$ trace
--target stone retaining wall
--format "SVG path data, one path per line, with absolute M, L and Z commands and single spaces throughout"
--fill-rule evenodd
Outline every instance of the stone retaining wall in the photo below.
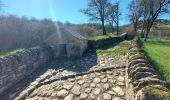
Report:
M 150 65 L 145 54 L 141 52 L 139 45 L 139 40 L 137 37 L 133 40 L 132 45 L 129 49 L 128 57 L 127 68 L 128 79 L 127 88 L 127 100 L 148 100 L 144 92 L 146 88 L 150 87 L 148 86 L 157 87 L 166 88 L 166 82 L 164 81 L 163 80 L 160 75 L 157 74 L 154 69 L 153 66 Z M 151 99 L 155 100 L 154 98 Z
M 34 70 L 43 64 L 47 63 L 52 57 L 53 53 L 51 52 L 50 48 L 40 47 L 37 47 L 29 49 L 22 51 L 16 53 L 18 54 L 14 55 L 8 56 L 4 58 L 0 58 L 0 94 L 22 79 L 26 77 L 26 76 L 31 74 Z

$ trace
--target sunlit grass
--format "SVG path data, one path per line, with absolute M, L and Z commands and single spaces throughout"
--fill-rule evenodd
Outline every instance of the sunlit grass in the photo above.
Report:
M 142 48 L 145 52 L 149 58 L 151 63 L 154 65 L 156 70 L 169 82 L 170 82 L 170 40 L 166 40 L 154 39 L 148 39 L 148 41 L 147 42 L 143 42 L 143 46 Z
M 18 51 L 19 52 L 25 50 L 23 49 L 16 49 L 9 52 L 5 53 L 0 53 L 0 58 L 3 58 L 7 56 L 16 55 Z
M 108 34 L 106 35 L 102 35 L 96 36 L 92 36 L 87 39 L 91 40 L 98 40 L 111 38 L 116 37 L 116 36 L 112 34 Z
M 99 54 L 109 53 L 110 54 L 117 54 L 124 55 L 128 53 L 128 49 L 130 45 L 131 42 L 129 41 L 124 41 L 119 44 L 110 48 L 104 50 L 102 49 L 98 49 L 95 51 Z

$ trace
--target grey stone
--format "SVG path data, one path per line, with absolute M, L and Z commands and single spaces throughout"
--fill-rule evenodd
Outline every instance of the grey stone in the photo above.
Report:
M 64 88 L 68 90 L 70 90 L 73 86 L 73 84 L 64 84 L 63 87 Z
M 95 99 L 95 95 L 92 93 L 91 92 L 90 97 L 91 99 Z
M 73 100 L 74 95 L 72 94 L 70 94 L 63 99 L 65 100 Z
M 103 99 L 106 100 L 111 100 L 111 98 L 112 98 L 110 94 L 106 93 L 103 94 Z
M 96 84 L 92 83 L 91 84 L 90 86 L 92 87 L 96 87 Z
M 118 86 L 115 87 L 111 89 L 113 90 L 119 95 L 123 96 L 124 94 L 124 92 L 122 88 Z
M 68 94 L 68 90 L 67 92 L 64 88 L 63 90 L 60 90 L 57 94 L 58 97 L 64 97 Z
M 110 90 L 110 91 L 107 92 L 112 95 L 116 95 L 116 93 Z
M 94 78 L 93 82 L 95 83 L 99 83 L 100 82 L 100 78 Z
M 85 99 L 89 96 L 85 93 L 83 93 L 80 95 L 80 99 L 83 100 L 81 99 Z
M 82 88 L 78 85 L 77 85 L 73 86 L 73 88 L 71 90 L 72 93 L 76 95 L 80 95 L 80 88 Z
M 96 96 L 97 95 L 99 94 L 101 90 L 99 88 L 95 88 L 93 92 Z
M 108 90 L 110 86 L 109 85 L 108 83 L 104 84 L 103 83 L 103 88 L 107 90 Z
M 90 88 L 86 88 L 85 91 L 86 93 L 90 93 L 92 89 Z
M 111 100 L 124 100 L 119 97 L 115 97 Z
M 118 81 L 123 82 L 124 81 L 124 77 L 123 76 L 119 76 L 117 79 Z
M 84 80 L 80 80 L 79 79 L 78 84 L 82 85 L 85 81 Z
M 104 83 L 107 82 L 108 79 L 106 78 L 105 78 L 100 81 Z

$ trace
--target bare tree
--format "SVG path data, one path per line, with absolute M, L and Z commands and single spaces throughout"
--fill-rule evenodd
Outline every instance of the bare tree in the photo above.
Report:
M 137 28 L 138 26 L 139 20 L 142 14 L 140 13 L 142 12 L 140 6 L 139 7 L 140 3 L 139 1 L 141 0 L 132 0 L 130 4 L 128 5 L 129 13 L 128 15 L 129 19 L 133 24 L 133 28 L 135 33 L 137 33 Z
M 169 7 L 170 5 L 170 0 L 141 0 L 141 4 L 143 4 L 139 7 L 141 7 L 143 14 L 142 12 L 143 16 L 143 26 L 146 26 L 144 27 L 143 28 L 143 32 L 145 33 L 143 33 L 145 36 L 145 40 L 146 42 L 149 33 L 155 21 L 160 15 L 161 14 L 170 12 L 169 11 L 168 5 Z
M 110 22 L 112 26 L 112 32 L 113 30 L 113 24 L 116 24 L 116 27 L 117 37 L 119 33 L 119 19 L 121 14 L 119 8 L 119 2 L 116 2 L 113 6 L 111 3 L 108 11 L 108 15 L 109 15 L 108 19 Z
M 101 21 L 102 25 L 103 33 L 103 35 L 106 35 L 105 22 L 105 21 L 107 17 L 107 11 L 109 7 L 110 3 L 110 1 L 108 0 L 89 0 L 88 3 L 88 8 L 86 9 L 81 10 L 81 12 L 82 12 L 86 15 L 90 17 L 90 20 L 97 21 Z

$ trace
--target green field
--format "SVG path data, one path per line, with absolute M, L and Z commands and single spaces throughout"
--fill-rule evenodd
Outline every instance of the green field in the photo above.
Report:
M 124 41 L 122 42 L 117 45 L 104 50 L 102 49 L 97 49 L 96 52 L 100 54 L 106 53 L 113 54 L 117 54 L 124 55 L 128 53 L 128 49 L 130 45 L 131 42 L 129 41 Z
M 92 36 L 87 39 L 92 40 L 98 41 L 96 40 L 106 39 L 114 37 L 117 37 L 111 34 L 106 34 L 108 35 L 104 35 Z
M 142 48 L 149 58 L 150 62 L 154 65 L 156 70 L 165 78 L 167 82 L 170 82 L 170 40 L 153 39 L 152 39 L 149 39 L 145 42 L 143 42 Z

